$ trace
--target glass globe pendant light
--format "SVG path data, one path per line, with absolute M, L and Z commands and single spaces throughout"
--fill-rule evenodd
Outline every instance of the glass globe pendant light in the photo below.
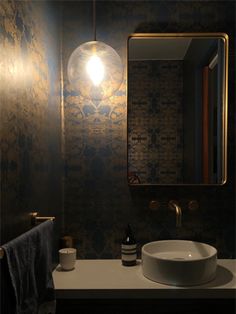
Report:
M 93 13 L 94 35 L 94 40 L 82 44 L 74 50 L 69 59 L 67 70 L 69 81 L 74 90 L 78 91 L 83 97 L 93 100 L 103 100 L 113 95 L 115 91 L 119 89 L 123 78 L 123 68 L 121 60 L 116 51 L 110 46 L 100 41 L 96 41 L 96 23 L 95 0 L 93 0 Z

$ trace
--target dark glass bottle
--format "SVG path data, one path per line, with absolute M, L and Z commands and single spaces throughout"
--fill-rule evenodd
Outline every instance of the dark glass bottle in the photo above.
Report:
M 133 233 L 129 224 L 128 225 L 126 229 L 125 236 L 122 241 L 121 248 L 121 254 L 122 264 L 125 266 L 131 266 L 136 265 L 137 253 L 137 245 L 135 237 L 134 238 Z

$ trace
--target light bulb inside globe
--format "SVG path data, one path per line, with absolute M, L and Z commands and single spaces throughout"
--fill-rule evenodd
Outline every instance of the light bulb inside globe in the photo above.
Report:
M 120 58 L 116 51 L 111 46 L 99 41 L 90 41 L 82 44 L 73 51 L 69 59 L 67 68 L 68 78 L 72 88 L 85 98 L 98 101 L 99 100 L 103 100 L 113 95 L 119 88 L 123 79 L 123 66 Z
M 101 60 L 98 56 L 94 55 L 92 56 L 91 56 L 87 63 L 86 68 L 87 73 L 92 82 L 93 82 L 94 86 L 99 86 L 102 81 L 104 77 L 104 66 Z

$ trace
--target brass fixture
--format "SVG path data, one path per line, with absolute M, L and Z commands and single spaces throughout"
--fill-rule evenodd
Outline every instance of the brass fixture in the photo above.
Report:
M 176 214 L 176 227 L 181 227 L 182 225 L 182 210 L 178 203 L 178 201 L 174 200 L 170 200 L 168 204 L 168 205 L 171 210 L 175 210 Z
M 198 209 L 199 209 L 199 205 L 198 201 L 194 200 L 190 200 L 188 204 L 188 208 L 190 211 L 194 211 Z
M 31 219 L 31 225 L 32 227 L 37 225 L 39 223 L 49 220 L 55 220 L 55 217 L 53 216 L 38 216 L 38 212 L 32 212 L 30 213 Z
M 149 209 L 152 210 L 156 210 L 160 207 L 160 203 L 156 200 L 151 200 L 149 203 Z
M 85 98 L 97 101 L 103 100 L 112 96 L 119 88 L 123 79 L 123 66 L 120 57 L 116 51 L 110 46 L 101 41 L 97 41 L 96 34 L 96 0 L 93 0 L 93 23 L 94 37 L 92 41 L 89 41 L 79 45 L 72 53 L 69 59 L 67 69 L 68 78 L 72 88 Z

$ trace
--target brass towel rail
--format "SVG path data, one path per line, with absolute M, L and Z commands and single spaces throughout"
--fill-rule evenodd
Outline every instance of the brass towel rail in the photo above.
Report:
M 38 212 L 32 212 L 31 214 L 30 212 L 31 220 L 31 226 L 33 227 L 37 225 L 37 224 L 42 222 L 44 221 L 51 220 L 55 220 L 55 217 L 53 216 L 38 216 Z

